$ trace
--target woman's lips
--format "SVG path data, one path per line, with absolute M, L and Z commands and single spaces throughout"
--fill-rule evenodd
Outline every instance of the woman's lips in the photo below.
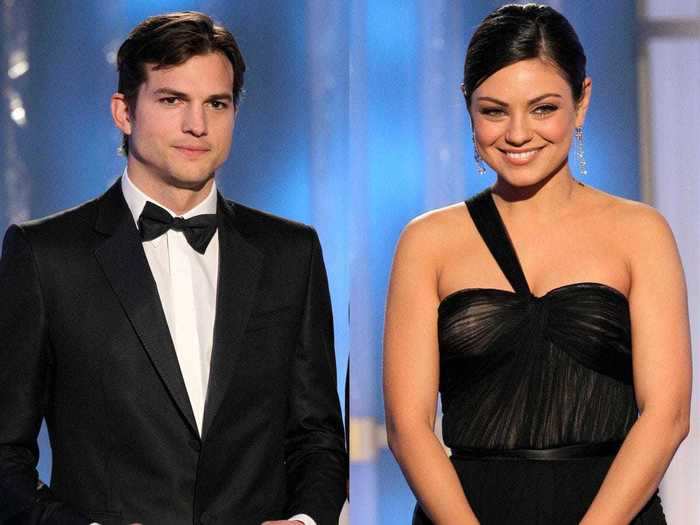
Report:
M 507 161 L 511 164 L 520 166 L 527 164 L 533 160 L 537 154 L 542 148 L 519 151 L 500 150 L 503 154 Z

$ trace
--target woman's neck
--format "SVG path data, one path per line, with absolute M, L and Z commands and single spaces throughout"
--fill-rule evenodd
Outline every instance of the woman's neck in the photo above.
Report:
M 504 179 L 499 177 L 493 187 L 492 192 L 501 210 L 510 215 L 525 216 L 544 220 L 566 213 L 574 199 L 584 186 L 572 177 L 566 165 L 555 174 L 531 186 L 520 187 L 511 185 Z

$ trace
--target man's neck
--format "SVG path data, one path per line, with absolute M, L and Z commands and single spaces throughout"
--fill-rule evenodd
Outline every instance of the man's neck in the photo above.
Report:
M 142 192 L 148 197 L 157 203 L 167 208 L 180 217 L 204 201 L 211 192 L 214 181 L 213 176 L 208 179 L 201 185 L 194 187 L 183 187 L 168 183 L 162 180 L 154 180 L 154 177 L 144 176 L 140 175 L 138 171 L 134 173 L 127 168 L 129 180 Z

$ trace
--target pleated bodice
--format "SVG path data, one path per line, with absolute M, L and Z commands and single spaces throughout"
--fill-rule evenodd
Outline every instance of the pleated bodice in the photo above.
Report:
M 490 192 L 486 190 L 467 202 L 467 208 L 480 234 L 515 291 L 479 288 L 460 289 L 444 299 L 439 306 L 438 331 L 440 355 L 440 388 L 443 411 L 443 439 L 450 448 L 535 449 L 623 440 L 638 415 L 632 384 L 631 339 L 628 301 L 620 291 L 600 283 L 584 282 L 561 286 L 538 298 L 531 293 L 517 256 Z

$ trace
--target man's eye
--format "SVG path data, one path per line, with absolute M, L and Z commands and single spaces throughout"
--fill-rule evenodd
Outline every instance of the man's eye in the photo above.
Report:
M 211 107 L 214 109 L 224 109 L 228 107 L 228 104 L 222 101 L 215 100 L 210 102 Z
M 160 99 L 158 100 L 165 105 L 175 105 L 179 99 L 177 98 L 179 97 L 170 96 L 172 97 L 164 97 Z

